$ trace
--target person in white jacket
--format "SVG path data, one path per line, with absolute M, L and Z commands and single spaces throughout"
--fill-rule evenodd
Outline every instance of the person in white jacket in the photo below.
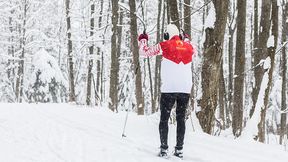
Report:
M 162 55 L 161 68 L 161 88 L 160 109 L 161 113 L 160 118 L 159 128 L 160 140 L 161 143 L 159 157 L 167 156 L 168 150 L 168 145 L 167 141 L 168 135 L 168 121 L 172 107 L 176 103 L 177 136 L 177 142 L 175 148 L 174 155 L 181 158 L 183 157 L 183 149 L 185 130 L 185 114 L 189 100 L 192 86 L 192 73 L 191 68 L 192 56 L 194 53 L 194 49 L 190 42 L 188 35 L 180 35 L 177 26 L 173 24 L 169 24 L 165 33 L 164 34 L 164 39 L 167 41 L 161 42 L 151 47 L 147 47 L 148 35 L 144 33 L 138 37 L 139 45 L 139 54 L 145 57 L 149 57 L 157 55 Z

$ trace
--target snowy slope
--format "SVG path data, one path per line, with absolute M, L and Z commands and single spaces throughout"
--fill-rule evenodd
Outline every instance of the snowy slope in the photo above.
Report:
M 287 162 L 288 156 L 288 152 L 284 151 L 283 147 L 260 144 L 255 142 L 250 142 L 210 136 L 202 133 L 196 133 L 192 131 L 191 122 L 187 122 L 187 131 L 184 148 L 184 159 L 180 160 L 172 156 L 168 159 L 163 159 L 156 156 L 159 144 L 158 127 L 158 122 L 159 114 L 151 116 L 137 116 L 131 113 L 129 115 L 126 131 L 127 137 L 123 138 L 121 136 L 126 113 L 114 114 L 103 108 L 91 108 L 75 106 L 64 104 L 2 104 L 0 106 L 0 162 L 156 162 L 179 161 L 204 162 Z M 169 140 L 171 151 L 175 143 L 175 128 L 172 124 L 170 127 Z

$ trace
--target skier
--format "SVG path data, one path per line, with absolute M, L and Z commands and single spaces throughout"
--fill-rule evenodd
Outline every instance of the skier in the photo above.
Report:
M 192 73 L 191 69 L 192 55 L 194 54 L 194 50 L 190 42 L 189 37 L 187 34 L 180 35 L 177 26 L 173 24 L 169 24 L 164 34 L 164 41 L 150 47 L 147 46 L 148 36 L 145 32 L 138 37 L 139 48 L 139 52 L 141 56 L 148 57 L 158 55 L 162 55 L 161 68 L 161 88 L 160 109 L 161 113 L 159 126 L 160 142 L 161 143 L 159 157 L 168 157 L 168 145 L 167 141 L 168 135 L 168 121 L 172 107 L 176 103 L 177 136 L 177 142 L 175 148 L 174 155 L 178 157 L 183 158 L 183 149 L 185 130 L 185 114 L 189 100 L 192 84 Z

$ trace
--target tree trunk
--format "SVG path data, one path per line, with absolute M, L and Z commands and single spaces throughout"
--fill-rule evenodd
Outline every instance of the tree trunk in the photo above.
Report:
M 73 61 L 73 57 L 72 53 L 73 49 L 72 47 L 71 32 L 71 25 L 70 8 L 70 0 L 65 0 L 66 12 L 67 33 L 68 43 L 67 47 L 68 51 L 68 59 L 69 83 L 69 101 L 71 102 L 75 102 L 76 100 L 75 91 L 74 72 L 73 67 L 74 69 Z
M 97 58 L 96 65 L 97 73 L 96 78 L 97 76 L 96 81 L 96 90 L 97 94 L 95 94 L 96 97 L 98 93 L 99 98 L 98 99 L 99 101 L 95 103 L 97 104 L 95 105 L 98 105 L 102 102 L 102 98 L 101 87 L 102 83 L 101 80 L 103 73 L 101 73 L 102 67 L 101 69 L 101 64 L 103 64 L 103 62 L 101 60 L 101 52 L 102 54 L 100 47 L 97 47 Z M 100 5 L 100 10 L 99 14 L 102 15 L 103 13 L 103 8 L 104 0 L 101 0 Z M 99 16 L 98 21 L 98 28 L 101 28 L 102 26 L 102 16 Z M 102 38 L 104 39 L 104 35 L 101 36 L 103 36 Z
M 171 20 L 172 21 L 168 21 L 174 24 L 178 27 L 179 30 L 180 28 L 180 24 L 178 20 L 179 20 L 179 14 L 178 9 L 177 0 L 167 0 L 168 7 L 169 9 L 169 13 Z
M 92 88 L 91 84 L 92 76 L 93 60 L 91 56 L 92 56 L 94 52 L 94 42 L 89 48 L 89 53 L 90 57 L 87 58 L 89 58 L 88 67 L 88 73 L 87 86 L 87 90 L 86 103 L 87 105 L 91 105 L 91 86 Z M 91 17 L 90 20 L 90 37 L 92 38 L 94 34 L 94 25 L 95 27 L 94 20 L 95 6 L 94 2 L 91 6 L 90 17 Z
M 191 35 L 191 16 L 190 16 L 184 19 L 184 29 L 185 33 L 187 33 L 190 37 Z M 191 15 L 190 1 L 192 0 L 184 0 L 184 3 L 187 5 L 184 5 L 184 15 L 183 17 L 190 15 Z M 187 6 L 188 5 L 190 6 Z
M 204 132 L 211 134 L 213 125 L 215 112 L 217 105 L 218 92 L 220 76 L 220 69 L 222 58 L 222 50 L 225 30 L 226 26 L 228 10 L 228 0 L 213 0 L 214 8 L 215 6 L 216 20 L 213 28 L 209 27 L 205 29 L 206 37 L 204 44 L 203 60 L 202 69 L 202 97 L 199 102 L 201 107 L 201 111 L 196 114 L 198 118 L 201 126 Z
M 277 45 L 278 35 L 278 11 L 277 0 L 271 0 L 272 10 L 271 16 L 272 30 L 272 36 L 274 36 L 274 45 L 269 47 L 268 48 L 268 57 L 270 57 L 271 61 L 271 65 L 270 70 L 268 76 L 269 76 L 268 85 L 265 91 L 264 102 L 264 107 L 261 111 L 261 117 L 260 121 L 258 125 L 258 133 L 259 141 L 261 142 L 265 142 L 265 127 L 266 111 L 268 107 L 270 90 L 271 90 L 272 86 L 273 72 L 274 71 L 275 53 Z
M 229 127 L 231 123 L 230 114 L 232 114 L 233 108 L 233 83 L 234 69 L 233 71 L 234 63 L 233 59 L 234 53 L 234 38 L 236 26 L 234 22 L 235 20 L 235 12 L 236 12 L 233 6 L 232 2 L 231 1 L 229 8 L 229 24 L 228 28 L 229 32 L 228 49 L 228 62 L 229 66 L 228 87 L 228 101 L 229 103 L 227 108 L 226 109 L 226 127 Z M 234 1 L 233 3 L 235 3 Z
M 254 0 L 254 24 L 253 33 L 254 37 L 253 42 L 253 50 L 252 52 L 254 56 L 253 66 L 256 66 L 259 62 L 261 60 L 261 56 L 258 56 L 257 53 L 258 49 L 257 49 L 259 37 L 259 27 L 258 22 L 259 24 L 258 15 L 259 10 L 258 7 L 258 0 Z M 257 92 L 257 88 L 260 88 L 255 86 L 253 87 L 252 98 L 253 104 L 252 109 L 251 109 L 249 114 L 250 118 L 251 118 L 255 110 L 255 106 L 257 101 L 257 97 L 258 93 Z M 259 81 L 256 80 L 256 77 L 255 78 L 255 84 L 259 85 L 260 84 Z M 254 76 L 256 76 L 256 72 L 256 71 L 259 72 L 259 70 L 260 69 L 254 71 Z M 258 90 L 259 92 L 259 89 Z
M 117 111 L 118 107 L 118 94 L 119 70 L 119 65 L 118 56 L 117 52 L 118 52 L 117 48 L 118 48 L 117 44 L 118 28 L 117 26 L 119 14 L 118 16 L 118 0 L 112 0 L 112 30 L 111 47 L 111 61 L 110 80 L 110 89 L 109 94 L 110 98 L 109 107 L 112 111 Z
M 28 4 L 27 0 L 24 0 L 23 3 L 23 18 L 22 16 L 23 23 L 21 28 L 20 31 L 21 38 L 20 39 L 20 46 L 21 52 L 19 64 L 17 75 L 16 86 L 16 97 L 17 101 L 21 103 L 22 101 L 23 94 L 24 72 L 24 64 L 25 56 L 26 34 L 26 26 L 27 16 Z
M 234 87 L 233 110 L 232 127 L 234 136 L 238 137 L 240 136 L 242 131 L 243 115 L 243 95 L 244 79 L 244 75 L 241 73 L 244 73 L 245 63 L 245 46 L 246 20 L 246 0 L 238 0 L 237 3 L 237 8 L 238 12 L 237 19 L 237 35 L 236 46 L 235 75 L 237 76 L 234 80 Z
M 167 22 L 169 25 L 171 21 L 169 20 L 171 19 L 170 10 L 169 0 L 163 0 L 166 1 L 165 5 L 167 6 L 165 7 L 164 5 L 164 10 L 166 8 L 167 21 Z
M 254 66 L 256 66 L 261 60 L 266 58 L 268 56 L 266 44 L 269 37 L 269 33 L 271 24 L 270 22 L 271 10 L 271 0 L 262 0 L 261 14 L 260 27 L 263 30 L 260 30 L 257 42 L 257 43 L 254 49 L 255 50 L 254 57 Z M 255 110 L 255 106 L 258 99 L 258 96 L 262 79 L 264 74 L 264 69 L 261 67 L 263 66 L 259 66 L 254 69 L 255 82 L 255 86 L 254 86 L 252 94 L 254 99 L 253 100 L 253 106 L 250 112 L 250 119 L 253 114 Z M 256 39 L 257 39 L 257 38 L 253 38 Z
M 155 74 L 154 91 L 154 97 L 152 105 L 152 113 L 155 113 L 156 111 L 156 107 L 158 99 L 160 95 L 160 84 L 161 84 L 160 80 L 160 76 L 161 60 L 161 56 L 156 56 L 155 69 Z M 163 18 L 161 19 L 162 9 L 163 0 L 159 0 L 158 3 L 158 8 L 157 25 L 157 35 L 156 42 L 160 42 L 161 40 L 161 20 L 164 22 L 165 16 L 165 12 L 164 10 Z
M 11 35 L 9 38 L 9 42 L 12 44 L 8 47 L 8 55 L 14 57 L 15 57 L 15 50 L 14 43 L 15 39 L 14 41 L 14 36 L 13 32 L 15 32 L 15 30 L 13 26 L 13 20 L 12 16 L 15 12 L 15 10 L 11 10 L 10 12 L 11 16 L 9 16 L 9 31 Z M 14 90 L 15 86 L 14 88 L 15 84 L 15 60 L 8 60 L 8 73 L 7 71 L 8 78 L 10 82 L 12 87 L 13 87 Z
M 282 80 L 281 105 L 281 110 L 284 111 L 287 107 L 286 95 L 287 75 L 286 77 L 287 69 L 287 59 L 286 50 L 285 46 L 282 50 L 282 65 L 281 69 L 282 73 Z M 288 8 L 288 4 L 287 1 L 282 9 L 282 44 L 284 44 L 287 40 L 288 24 L 287 20 Z M 287 130 L 286 124 L 287 122 L 287 117 L 286 113 L 282 113 L 281 115 L 280 130 L 280 138 L 279 143 L 282 144 L 283 144 L 285 133 Z
M 223 66 L 223 61 L 221 61 L 220 71 L 219 90 L 219 102 L 220 116 L 219 116 L 222 122 L 221 129 L 225 129 L 226 125 L 225 114 L 225 101 L 226 103 L 225 94 L 226 94 L 225 87 L 224 71 Z
M 139 59 L 139 51 L 137 37 L 138 37 L 137 30 L 137 18 L 135 14 L 136 12 L 136 7 L 135 0 L 129 0 L 130 12 L 130 18 L 131 20 L 130 25 L 131 39 L 133 58 L 133 64 L 134 73 L 136 78 L 135 81 L 136 99 L 137 110 L 138 115 L 144 115 L 144 99 L 142 89 L 142 84 L 141 73 L 140 68 L 141 70 Z

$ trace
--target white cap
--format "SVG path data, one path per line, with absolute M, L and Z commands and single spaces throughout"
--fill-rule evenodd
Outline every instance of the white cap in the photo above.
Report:
M 174 36 L 176 35 L 179 36 L 179 31 L 176 25 L 174 24 L 168 24 L 167 27 L 167 32 L 169 33 L 169 37 L 170 39 Z

